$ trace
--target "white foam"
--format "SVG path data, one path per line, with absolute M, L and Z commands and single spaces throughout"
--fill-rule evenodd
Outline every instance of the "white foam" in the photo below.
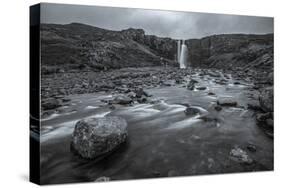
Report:
M 171 105 L 170 108 L 167 109 L 163 111 L 163 114 L 165 114 L 169 115 L 174 114 L 179 112 L 183 112 L 186 108 L 185 106 L 179 105 Z
M 51 139 L 57 138 L 72 134 L 73 131 L 76 123 L 79 121 L 77 120 L 73 120 L 75 121 L 71 121 L 63 123 L 56 125 L 60 128 L 57 128 L 44 134 L 41 134 L 40 137 L 40 142 L 42 143 L 47 141 Z
M 204 120 L 198 119 L 200 116 L 201 115 L 196 115 L 196 116 L 186 119 L 182 120 L 170 125 L 170 126 L 166 128 L 166 130 L 177 129 L 183 129 L 187 127 L 189 127 L 194 124 L 200 122 Z
M 59 116 L 61 116 L 61 114 L 55 113 L 53 115 L 52 113 L 49 117 L 43 118 L 40 120 L 43 121 L 50 120 L 55 118 Z
M 190 107 L 195 108 L 199 110 L 201 114 L 206 114 L 209 112 L 207 110 L 199 106 L 192 106 Z
M 44 121 L 50 120 L 56 118 L 60 116 L 69 115 L 76 113 L 77 111 L 74 110 L 74 111 L 63 113 L 62 114 L 56 113 L 52 114 L 48 117 L 41 119 L 42 123 Z
M 62 123 L 52 126 L 48 126 L 48 129 L 52 129 L 53 126 L 55 128 L 47 133 L 47 130 L 45 134 L 41 134 L 40 139 L 40 141 L 41 143 L 47 141 L 51 139 L 63 137 L 68 135 L 72 134 L 72 133 L 74 129 L 75 125 L 79 120 L 72 120 L 74 121 L 70 121 Z M 96 114 L 92 116 L 89 117 L 93 118 L 98 118 L 103 117 L 110 113 L 110 111 L 106 112 L 105 112 L 98 114 Z M 59 128 L 56 128 L 57 127 Z
M 63 115 L 69 115 L 73 114 L 77 112 L 76 110 L 72 110 L 74 111 L 63 113 L 65 114 L 60 114 Z
M 106 111 L 108 112 L 104 112 L 97 114 L 96 114 L 92 116 L 89 116 L 95 118 L 100 118 L 105 116 L 111 112 L 112 111 Z
M 95 109 L 99 107 L 94 106 L 86 106 L 85 109 L 86 110 Z

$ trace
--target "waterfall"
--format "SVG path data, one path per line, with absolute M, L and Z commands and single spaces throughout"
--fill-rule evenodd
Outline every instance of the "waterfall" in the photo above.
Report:
M 187 47 L 184 42 L 184 39 L 183 42 L 181 46 L 181 50 L 180 59 L 179 64 L 180 62 L 180 67 L 181 69 L 185 69 L 186 67 L 187 53 Z
M 177 61 L 180 62 L 181 46 L 181 42 L 179 39 L 177 42 Z

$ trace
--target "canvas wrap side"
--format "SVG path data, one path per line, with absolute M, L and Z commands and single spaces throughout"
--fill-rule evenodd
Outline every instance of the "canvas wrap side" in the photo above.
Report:
M 30 7 L 30 181 L 37 184 L 40 184 L 40 125 L 40 4 L 37 4 Z

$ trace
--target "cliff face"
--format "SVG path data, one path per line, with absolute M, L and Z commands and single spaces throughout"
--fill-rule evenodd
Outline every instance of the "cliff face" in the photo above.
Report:
M 128 29 L 120 31 L 112 31 L 77 23 L 67 24 L 68 25 L 46 24 L 41 24 L 41 41 L 42 63 L 42 73 L 50 73 L 60 71 L 108 69 L 127 67 L 159 66 L 166 64 L 177 66 L 176 58 L 177 46 L 177 41 L 170 38 L 163 38 L 152 35 L 146 35 L 143 29 Z M 186 40 L 189 52 L 188 55 L 188 60 L 193 67 L 210 67 L 224 69 L 240 68 L 257 69 L 273 69 L 273 34 L 263 35 L 253 35 L 232 34 L 228 35 L 216 35 L 203 38 Z
M 209 67 L 226 69 L 239 68 L 266 68 L 258 65 L 262 60 L 265 65 L 273 68 L 273 34 L 261 35 L 251 35 L 233 34 L 228 35 L 216 35 L 199 39 L 195 39 L 186 41 L 189 51 L 189 59 L 193 67 Z
M 125 37 L 133 40 L 145 46 L 146 46 L 156 54 L 162 57 L 172 60 L 176 60 L 176 52 L 177 44 L 175 40 L 170 38 L 164 38 L 158 37 L 154 35 L 145 35 L 145 34 L 144 30 L 140 29 L 135 29 L 129 28 L 131 29 L 123 30 L 121 32 Z

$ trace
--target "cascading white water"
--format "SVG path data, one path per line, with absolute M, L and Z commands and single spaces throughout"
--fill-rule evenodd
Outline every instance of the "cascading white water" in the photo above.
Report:
M 187 47 L 184 42 L 184 40 L 181 47 L 181 52 L 180 59 L 179 64 L 180 62 L 180 67 L 181 69 L 185 69 L 186 67 L 187 52 Z
M 181 54 L 180 56 L 181 52 L 181 42 L 179 39 L 177 42 L 177 61 L 180 62 L 180 58 Z

